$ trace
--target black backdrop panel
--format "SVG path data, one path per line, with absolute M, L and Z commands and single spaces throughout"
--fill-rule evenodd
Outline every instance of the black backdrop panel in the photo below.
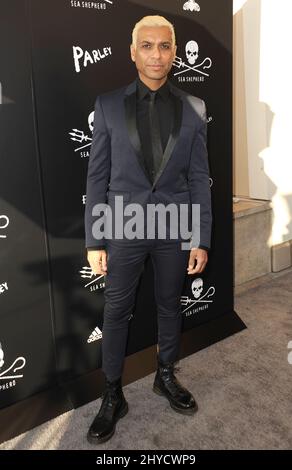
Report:
M 0 234 L 1 260 L 0 282 L 0 386 L 4 383 L 1 374 L 18 357 L 25 358 L 25 373 L 15 386 L 0 389 L 2 407 L 56 384 L 56 374 L 60 384 L 100 367 L 104 298 L 104 278 L 93 275 L 87 262 L 84 244 L 84 219 L 86 176 L 92 133 L 94 103 L 97 95 L 130 83 L 136 76 L 136 68 L 130 59 L 129 48 L 133 26 L 143 15 L 160 14 L 167 17 L 175 26 L 178 46 L 176 59 L 169 79 L 179 87 L 205 100 L 209 117 L 208 134 L 214 221 L 212 243 L 208 266 L 202 275 L 186 279 L 182 300 L 184 330 L 189 330 L 233 311 L 232 162 L 231 116 L 232 76 L 232 0 L 199 0 L 200 11 L 193 11 L 191 2 L 162 0 L 85 2 L 76 0 L 8 0 L 2 3 L 0 60 L 2 89 L 4 104 L 0 105 L 1 143 L 0 179 L 1 187 Z M 127 354 L 132 354 L 156 343 L 157 328 L 151 263 L 148 258 L 138 290 L 136 307 L 131 321 Z
M 0 20 L 0 80 L 1 84 L 0 115 L 0 409 L 54 385 L 56 381 L 55 348 L 54 349 L 49 290 L 49 274 L 45 239 L 44 216 L 34 128 L 30 65 L 30 48 L 25 3 L 14 0 L 5 3 L 1 9 Z
M 204 274 L 191 279 L 187 277 L 182 299 L 185 331 L 233 309 L 232 278 L 232 185 L 231 162 L 231 92 L 232 2 L 228 0 L 218 2 L 203 0 L 200 13 L 183 9 L 184 1 L 123 1 L 103 2 L 103 8 L 86 8 L 84 2 L 59 1 L 43 2 L 31 0 L 31 13 L 33 72 L 40 151 L 42 167 L 53 286 L 55 333 L 59 371 L 64 379 L 78 375 L 100 366 L 100 344 L 103 308 L 103 278 L 94 278 L 88 265 L 84 247 L 84 214 L 86 175 L 92 129 L 92 111 L 97 94 L 125 85 L 136 77 L 136 69 L 129 56 L 132 27 L 142 16 L 150 14 L 163 14 L 175 25 L 178 46 L 176 64 L 172 69 L 170 78 L 177 86 L 206 100 L 209 120 L 208 137 L 214 216 L 214 233 L 209 264 Z M 138 292 L 136 309 L 131 321 L 127 355 L 156 343 L 156 314 L 152 283 L 153 275 L 151 263 L 147 261 Z M 198 57 L 194 63 L 194 53 Z

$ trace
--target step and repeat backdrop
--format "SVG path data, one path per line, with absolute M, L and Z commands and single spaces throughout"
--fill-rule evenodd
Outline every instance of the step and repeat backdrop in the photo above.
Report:
M 213 209 L 213 234 L 208 266 L 203 274 L 186 278 L 181 300 L 184 330 L 189 330 L 233 310 L 232 167 L 231 115 L 232 79 L 232 0 L 155 0 L 135 1 L 121 0 L 89 1 L 67 0 L 11 0 L 1 2 L 0 54 L 0 150 L 0 408 L 5 407 L 55 385 L 64 383 L 100 367 L 104 300 L 104 278 L 93 274 L 87 261 L 84 238 L 84 220 L 86 177 L 92 137 L 95 99 L 97 95 L 130 83 L 136 76 L 136 68 L 130 58 L 131 33 L 135 23 L 145 15 L 161 14 L 175 25 L 177 40 L 177 54 L 169 78 L 178 87 L 205 100 L 208 114 L 208 143 Z M 132 354 L 156 343 L 157 326 L 151 261 L 147 259 L 138 289 L 136 307 L 130 322 L 127 355 Z

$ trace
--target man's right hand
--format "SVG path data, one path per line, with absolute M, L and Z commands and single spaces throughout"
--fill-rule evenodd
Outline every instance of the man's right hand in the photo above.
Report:
M 92 270 L 94 274 L 101 274 L 103 275 L 107 274 L 107 254 L 106 250 L 102 249 L 100 250 L 87 250 L 87 259 Z

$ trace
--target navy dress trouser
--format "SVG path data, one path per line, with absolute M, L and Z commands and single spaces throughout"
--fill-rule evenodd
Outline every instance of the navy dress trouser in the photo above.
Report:
M 164 362 L 174 362 L 178 356 L 182 317 L 180 300 L 187 270 L 189 255 L 189 250 L 181 250 L 181 242 L 170 240 L 145 239 L 129 241 L 107 240 L 107 273 L 105 277 L 105 300 L 102 345 L 102 369 L 108 380 L 114 380 L 122 376 L 128 333 L 129 319 L 134 309 L 137 285 L 147 256 L 149 253 L 153 264 L 155 299 L 157 308 L 159 359 Z

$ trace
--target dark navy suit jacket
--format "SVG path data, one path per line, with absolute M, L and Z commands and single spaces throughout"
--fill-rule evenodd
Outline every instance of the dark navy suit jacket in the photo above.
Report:
M 145 208 L 147 203 L 184 204 L 200 204 L 200 234 L 199 241 L 197 236 L 190 240 L 190 247 L 204 246 L 210 249 L 212 218 L 208 157 L 206 143 L 207 133 L 206 103 L 201 99 L 191 95 L 176 87 L 169 81 L 170 89 L 174 96 L 175 112 L 172 129 L 163 156 L 160 168 L 153 182 L 149 179 L 145 165 L 136 120 L 136 95 L 137 79 L 127 86 L 99 95 L 95 103 L 94 128 L 87 175 L 85 221 L 86 247 L 97 249 L 106 245 L 106 238 L 96 239 L 92 231 L 93 225 L 98 217 L 91 212 L 97 203 L 107 203 L 114 210 L 113 203 L 115 195 L 122 195 L 124 204 L 139 203 Z M 198 221 L 189 220 L 191 231 L 195 232 Z M 168 234 L 170 227 L 166 227 Z M 191 209 L 188 216 L 191 217 Z

